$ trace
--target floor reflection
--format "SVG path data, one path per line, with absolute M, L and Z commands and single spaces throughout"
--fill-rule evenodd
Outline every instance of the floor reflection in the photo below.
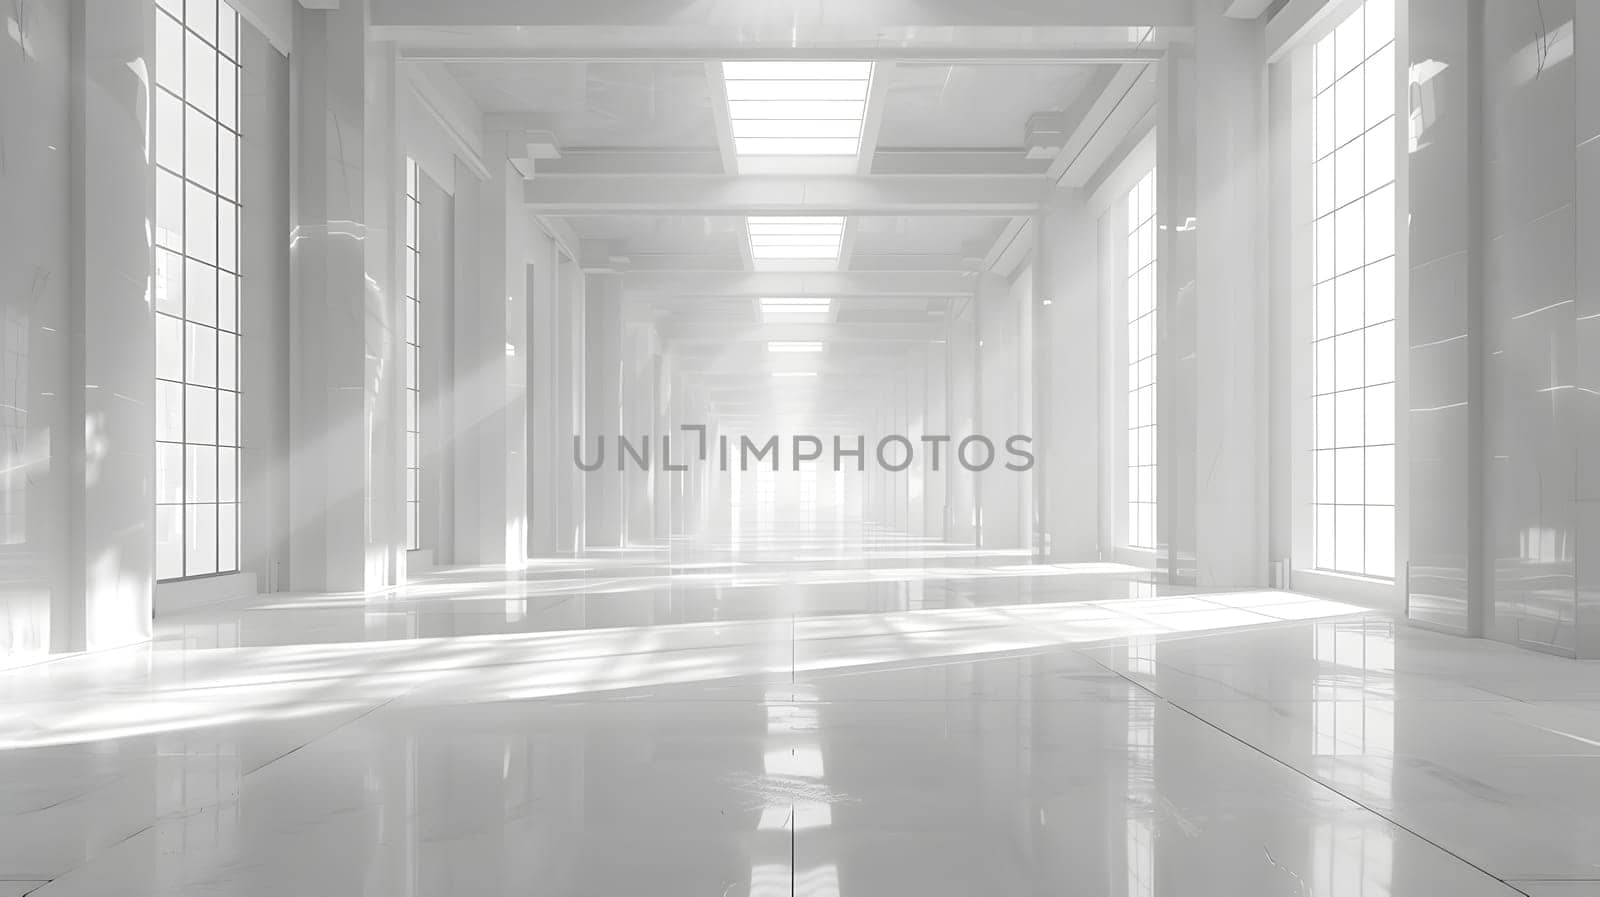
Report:
M 1117 895 L 1513 895 L 1507 880 L 1584 880 L 1596 866 L 1593 758 L 1600 756 L 1600 698 L 1584 665 L 1410 629 L 1381 614 L 1293 593 L 1176 590 L 1145 571 L 1105 564 L 1045 565 L 881 534 L 853 545 L 802 541 L 789 551 L 775 538 L 427 574 L 391 594 L 267 596 L 165 620 L 153 645 L 0 673 L 0 880 L 47 882 L 38 895 L 700 895 L 964 895 L 994 893 Z

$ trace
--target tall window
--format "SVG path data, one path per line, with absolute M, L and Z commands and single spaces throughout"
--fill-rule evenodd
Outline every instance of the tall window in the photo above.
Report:
M 1127 199 L 1127 312 L 1128 365 L 1127 382 L 1127 539 L 1130 546 L 1153 548 L 1156 544 L 1156 433 L 1156 172 L 1152 168 L 1129 193 Z
M 420 235 L 419 168 L 415 160 L 407 159 L 405 215 L 406 221 L 405 276 L 406 384 L 406 478 L 407 544 L 410 549 L 420 548 L 420 410 L 421 384 L 420 359 Z
M 1315 45 L 1313 53 L 1314 235 L 1313 382 L 1314 554 L 1317 568 L 1380 577 L 1394 576 L 1395 262 L 1395 97 L 1397 78 L 1392 0 L 1369 0 Z
M 238 567 L 239 511 L 239 146 L 239 23 L 235 11 L 217 0 L 158 0 L 155 109 L 156 197 L 156 301 L 157 577 L 167 579 L 235 571 Z

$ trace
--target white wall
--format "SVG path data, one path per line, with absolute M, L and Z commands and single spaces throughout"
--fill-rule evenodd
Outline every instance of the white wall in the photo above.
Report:
M 1486 633 L 1496 639 L 1571 655 L 1600 656 L 1600 620 L 1577 575 L 1600 561 L 1600 526 L 1595 455 L 1600 446 L 1600 410 L 1589 373 L 1599 346 L 1600 279 L 1591 265 L 1579 265 L 1580 256 L 1593 254 L 1596 243 L 1580 239 L 1579 218 L 1600 212 L 1599 159 L 1587 144 L 1600 133 L 1591 110 L 1600 105 L 1600 79 L 1579 68 L 1576 19 L 1585 18 L 1588 33 L 1600 34 L 1600 11 L 1574 0 L 1544 0 L 1538 9 L 1498 3 L 1483 4 L 1483 276 L 1484 548 L 1486 555 Z
M 1034 316 L 1036 405 L 1048 404 L 1047 412 L 1034 421 L 1035 447 L 1043 473 L 1037 480 L 1044 488 L 1042 520 L 1049 537 L 1049 558 L 1068 561 L 1097 560 L 1101 555 L 1101 396 L 1117 390 L 1102 379 L 1098 222 L 1080 190 L 1059 198 L 1043 222 L 1044 236 L 1038 251 L 1052 256 L 1042 283 L 1035 284 Z
M 243 209 L 241 232 L 242 381 L 243 515 L 241 569 L 256 575 L 256 587 L 268 591 L 287 586 L 284 577 L 289 560 L 289 520 L 288 483 L 290 412 L 289 384 L 290 206 L 289 76 L 289 61 L 254 28 L 242 27 L 241 125 L 242 129 L 241 198 Z
M 0 196 L 7 211 L 0 218 L 0 441 L 0 579 L 0 664 L 50 650 L 53 622 L 65 632 L 68 622 L 52 612 L 53 602 L 65 609 L 69 599 L 65 547 L 68 499 L 64 429 L 67 425 L 67 318 L 70 284 L 68 198 L 71 194 L 70 167 L 68 0 L 29 4 L 29 26 L 20 36 L 0 41 L 0 141 L 7 163 L 0 167 Z
M 953 314 L 949 324 L 946 348 L 948 430 L 952 438 L 951 453 L 962 439 L 978 431 L 976 299 L 962 301 Z M 949 527 L 945 537 L 952 542 L 971 544 L 976 538 L 977 477 L 965 469 L 953 456 L 947 468 L 947 502 L 949 506 Z
M 1032 268 L 1025 268 L 1008 281 L 992 273 L 982 275 L 977 299 L 978 371 L 980 382 L 976 433 L 987 436 L 995 445 L 994 464 L 978 475 L 983 548 L 1018 549 L 1030 547 L 1031 529 L 1025 525 L 1025 496 L 1031 485 L 1025 474 L 1007 469 L 1006 438 L 1025 431 L 1025 378 L 1032 378 L 1022 363 L 1023 311 L 1032 298 Z

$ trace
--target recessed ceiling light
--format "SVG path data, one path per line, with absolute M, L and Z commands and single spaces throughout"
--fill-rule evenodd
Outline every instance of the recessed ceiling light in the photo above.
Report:
M 820 353 L 823 348 L 821 341 L 772 341 L 767 344 L 768 352 L 773 353 Z
M 868 89 L 874 65 L 870 62 L 806 61 L 723 62 L 724 76 L 736 153 L 742 156 L 763 155 L 798 156 L 831 155 L 847 156 L 859 154 Z
M 769 321 L 826 320 L 831 306 L 831 298 L 800 297 L 796 298 L 761 298 L 760 307 L 763 317 Z
M 752 255 L 754 260 L 802 259 L 837 260 L 841 250 L 845 220 L 842 216 L 752 216 L 747 219 Z
M 817 376 L 817 372 L 813 371 L 780 371 L 771 373 L 774 378 L 813 378 Z

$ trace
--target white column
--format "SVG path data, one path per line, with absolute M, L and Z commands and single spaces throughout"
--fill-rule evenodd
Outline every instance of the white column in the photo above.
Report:
M 398 103 L 398 49 L 392 42 L 366 42 L 366 68 L 364 146 L 367 237 L 365 241 L 368 293 L 365 341 L 367 430 L 370 476 L 368 491 L 368 528 L 365 569 L 369 587 L 396 585 L 406 580 L 406 388 L 405 295 L 403 274 L 405 237 L 405 157 L 400 137 Z
M 665 545 L 673 531 L 672 523 L 676 501 L 676 479 L 678 475 L 665 470 L 667 457 L 655 457 L 651 473 L 652 483 L 652 504 L 654 512 L 653 541 Z M 672 386 L 670 359 L 658 351 L 654 356 L 653 427 L 654 452 L 662 452 L 662 435 L 670 434 L 674 425 L 671 412 Z
M 71 13 L 70 253 L 67 270 L 59 273 L 68 284 L 65 456 L 65 588 L 54 592 L 49 640 L 53 650 L 94 650 L 135 642 L 150 636 L 154 574 L 154 435 L 155 363 L 152 288 L 153 254 L 149 224 L 154 203 L 154 170 L 146 150 L 150 139 L 155 15 L 153 0 L 131 0 L 113 5 L 75 0 Z
M 455 547 L 458 563 L 490 564 L 521 560 L 521 493 L 511 485 L 518 466 L 523 463 L 520 404 L 523 398 L 520 373 L 513 377 L 518 341 L 526 338 L 518 324 L 522 313 L 516 295 L 525 291 L 521 255 L 508 251 L 516 235 L 511 218 L 521 214 L 521 176 L 508 160 L 505 134 L 490 134 L 484 150 L 490 176 L 485 181 L 457 178 L 457 217 L 458 277 L 455 301 L 456 524 Z
M 1080 192 L 1057 195 L 1048 215 L 1040 216 L 1034 281 L 1034 437 L 1036 514 L 1044 531 L 1039 541 L 1050 559 L 1070 561 L 1093 560 L 1099 558 L 1100 420 L 1101 383 L 1100 340 L 1100 300 L 1097 277 L 1098 227 Z
M 947 385 L 947 346 L 935 343 L 924 351 L 924 376 L 921 389 L 924 405 L 923 426 L 920 435 L 952 437 L 950 441 L 937 447 L 939 465 L 936 471 L 933 466 L 934 445 L 918 444 L 919 455 L 927 457 L 924 482 L 922 534 L 929 538 L 948 539 L 945 526 L 948 498 L 948 486 L 951 464 L 956 463 L 951 454 L 954 442 L 949 424 Z
M 33 57 L 14 51 L 0 53 L 0 107 L 9 111 L 2 127 L 8 162 L 0 171 L 0 195 L 29 214 L 0 214 L 0 313 L 7 347 L 6 376 L 0 379 L 0 421 L 6 437 L 0 446 L 0 505 L 7 545 L 5 572 L 9 585 L 0 596 L 0 657 L 82 647 L 82 622 L 72 629 L 74 600 L 68 579 L 69 449 L 51 434 L 69 432 L 69 306 L 84 295 L 71 276 L 79 206 L 66 204 L 84 164 L 70 148 L 76 100 L 70 89 L 75 69 L 82 69 L 70 32 L 70 10 L 63 5 L 33 8 L 29 32 Z M 123 141 L 135 139 L 131 123 L 124 125 Z
M 457 256 L 454 197 L 423 174 L 421 186 L 421 294 L 422 370 L 421 545 L 432 552 L 435 565 L 455 564 L 455 462 L 457 446 L 455 431 L 457 393 L 455 357 L 455 276 Z M 473 177 L 467 167 L 458 163 L 454 183 Z
M 585 389 L 584 454 L 591 458 L 597 441 L 603 437 L 606 444 L 606 462 L 597 470 L 583 473 L 586 547 L 621 547 L 624 543 L 624 500 L 621 475 L 617 468 L 617 436 L 624 431 L 621 411 L 623 348 L 622 292 L 620 274 L 603 273 L 587 275 L 583 302 L 586 364 Z
M 561 339 L 558 260 L 555 249 L 548 241 L 540 240 L 546 250 L 534 263 L 534 277 L 527 297 L 524 366 L 528 387 L 528 409 L 527 502 L 530 552 L 533 556 L 546 557 L 554 555 L 560 550 L 561 507 L 560 502 L 561 481 L 572 467 L 570 439 L 564 444 L 560 439 L 563 401 L 557 369 L 560 359 Z
M 1192 44 L 1172 44 L 1159 66 L 1157 116 L 1157 329 L 1157 560 L 1171 583 L 1194 583 L 1195 574 L 1196 533 L 1195 526 L 1196 404 L 1199 400 L 1196 343 L 1197 316 L 1195 223 L 1197 219 L 1196 197 L 1195 142 L 1197 138 L 1195 96 L 1196 66 Z
M 1246 587 L 1267 585 L 1266 440 L 1267 395 L 1265 344 L 1267 310 L 1263 253 L 1265 208 L 1262 200 L 1265 92 L 1259 27 L 1197 5 L 1193 91 L 1195 127 L 1193 151 L 1196 222 L 1193 263 L 1197 288 L 1194 298 L 1194 451 L 1192 480 L 1196 582 L 1209 587 Z M 1157 394 L 1170 383 L 1164 377 Z
M 556 264 L 557 307 L 555 317 L 557 337 L 555 379 L 556 415 L 556 550 L 563 554 L 576 553 L 583 545 L 582 533 L 585 525 L 585 503 L 583 475 L 573 460 L 573 439 L 583 434 L 586 404 L 585 383 L 585 277 L 575 261 L 561 257 Z
M 242 72 L 240 116 L 243 159 L 250 160 L 240 168 L 240 200 L 245 213 L 240 220 L 240 316 L 246 347 L 239 360 L 244 399 L 241 408 L 242 482 L 241 569 L 255 574 L 257 588 L 264 592 L 287 588 L 290 532 L 289 486 L 291 409 L 289 325 L 291 288 L 290 246 L 292 190 L 290 178 L 292 143 L 288 127 L 292 92 L 289 60 L 252 27 L 241 27 Z
M 975 543 L 978 535 L 975 525 L 977 493 L 977 478 L 960 464 L 953 453 L 961 440 L 978 430 L 978 370 L 975 322 L 976 297 L 956 313 L 949 326 L 946 346 L 947 416 L 952 443 L 947 480 L 947 500 L 950 508 L 947 540 L 960 543 Z
M 1466 634 L 1483 635 L 1486 577 L 1482 564 L 1482 463 L 1482 244 L 1476 222 L 1481 218 L 1482 155 L 1479 92 L 1473 70 L 1482 64 L 1481 31 L 1476 42 L 1471 34 L 1481 27 L 1482 3 L 1457 0 L 1413 0 L 1409 5 L 1409 55 L 1413 66 L 1426 62 L 1432 77 L 1420 89 L 1425 111 L 1425 137 L 1408 156 L 1409 256 L 1407 458 L 1410 485 L 1404 497 L 1409 512 L 1410 571 L 1401 570 L 1410 591 L 1405 605 L 1412 620 Z
M 403 572 L 403 307 L 398 282 L 399 161 L 393 99 L 395 60 L 393 45 L 367 45 L 367 3 L 348 0 L 337 10 L 296 9 L 297 172 L 291 264 L 294 293 L 291 309 L 291 587 L 308 590 L 369 590 L 394 583 Z
M 1025 475 L 1006 469 L 1005 439 L 1024 430 L 1024 369 L 1022 365 L 1022 309 L 1017 297 L 1032 293 L 990 272 L 980 277 L 977 307 L 979 411 L 973 435 L 982 435 L 993 443 L 994 457 L 989 467 L 977 475 L 982 544 L 986 548 L 1011 549 L 1028 547 L 1028 535 L 1023 523 Z M 982 463 L 985 451 L 975 445 L 969 451 L 974 463 Z
M 1600 658 L 1600 566 L 1588 559 L 1589 551 L 1600 553 L 1600 259 L 1592 252 L 1581 252 L 1577 256 L 1575 317 L 1577 324 L 1574 336 L 1577 349 L 1574 426 L 1577 441 L 1576 520 L 1576 657 L 1588 659 Z M 1600 138 L 1600 80 L 1600 18 L 1585 13 L 1575 19 L 1575 44 L 1582 49 L 1576 59 L 1576 175 L 1579 191 L 1576 198 L 1575 245 L 1582 248 L 1600 245 Z
M 646 453 L 651 468 L 659 461 L 656 456 L 659 446 L 652 437 L 655 424 L 656 358 L 652 350 L 649 324 L 631 322 L 625 325 L 623 362 L 622 413 L 623 426 L 620 431 L 638 451 Z M 627 467 L 622 477 L 623 500 L 626 511 L 624 534 L 625 545 L 647 545 L 653 540 L 652 471 L 619 454 L 616 460 Z

